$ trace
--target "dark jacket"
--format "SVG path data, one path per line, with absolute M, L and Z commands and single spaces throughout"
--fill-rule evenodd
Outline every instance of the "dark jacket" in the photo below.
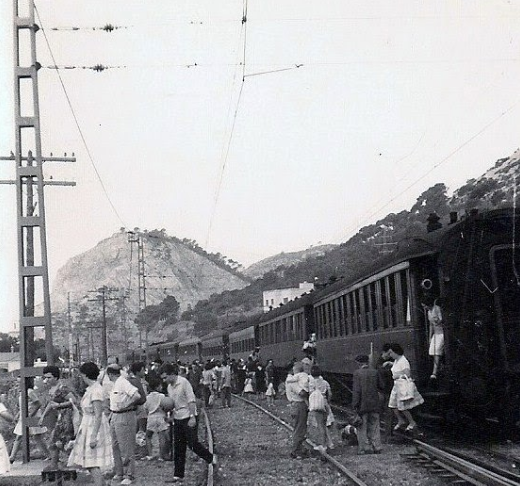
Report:
M 353 375 L 353 393 L 352 406 L 360 414 L 372 412 L 381 412 L 381 407 L 380 397 L 379 393 L 383 391 L 384 385 L 377 371 L 366 366 L 355 371 Z

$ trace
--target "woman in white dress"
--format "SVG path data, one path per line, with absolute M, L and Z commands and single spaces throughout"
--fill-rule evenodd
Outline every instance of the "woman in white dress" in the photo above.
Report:
M 104 391 L 101 385 L 97 380 L 99 373 L 99 367 L 94 363 L 88 362 L 81 365 L 79 369 L 81 376 L 88 387 L 81 401 L 82 418 L 67 466 L 79 466 L 90 470 L 97 486 L 104 486 L 102 471 L 111 469 L 114 465 L 110 429 L 107 417 L 103 412 Z
M 396 343 L 391 343 L 387 355 L 392 358 L 394 362 L 391 368 L 392 374 L 394 381 L 394 385 L 390 395 L 388 407 L 393 409 L 398 421 L 397 425 L 394 428 L 394 430 L 404 429 L 408 432 L 412 432 L 417 426 L 410 410 L 425 402 L 415 386 L 413 396 L 411 399 L 402 400 L 399 395 L 398 388 L 396 384 L 396 380 L 406 378 L 411 379 L 411 367 L 409 362 L 405 356 L 402 347 Z
M 433 380 L 437 379 L 441 357 L 444 353 L 444 334 L 442 314 L 440 307 L 432 297 L 427 297 L 423 303 L 423 307 L 427 312 L 427 317 L 429 325 L 429 335 L 430 339 L 429 350 L 429 355 L 433 357 L 434 361 L 432 373 L 430 379 Z

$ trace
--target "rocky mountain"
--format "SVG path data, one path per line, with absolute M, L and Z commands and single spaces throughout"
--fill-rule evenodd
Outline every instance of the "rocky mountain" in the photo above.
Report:
M 143 257 L 145 269 L 146 301 L 148 305 L 158 304 L 168 295 L 173 295 L 179 303 L 181 311 L 208 297 L 212 294 L 244 287 L 249 283 L 248 279 L 224 264 L 219 264 L 178 239 L 165 236 L 159 237 L 143 233 Z M 67 296 L 70 291 L 70 300 L 75 304 L 86 301 L 85 297 L 92 298 L 92 291 L 105 286 L 112 289 L 116 289 L 115 294 L 119 295 L 130 289 L 126 306 L 130 309 L 139 309 L 138 280 L 138 258 L 136 247 L 132 248 L 127 239 L 127 233 L 122 231 L 113 235 L 86 252 L 72 258 L 58 271 L 51 295 L 52 308 L 54 312 L 64 312 L 67 308 Z
M 291 252 L 287 253 L 283 252 L 273 256 L 264 259 L 251 265 L 242 272 L 247 276 L 254 279 L 262 277 L 266 273 L 282 265 L 287 266 L 300 263 L 312 257 L 322 256 L 323 255 L 337 246 L 332 244 L 325 244 L 327 245 L 312 246 L 306 250 L 295 252 Z
M 133 321 L 139 309 L 140 297 L 138 289 L 138 268 L 139 262 L 137 245 L 130 245 L 126 231 L 121 230 L 84 253 L 71 258 L 57 273 L 51 294 L 51 305 L 55 324 L 55 342 L 60 346 L 60 336 L 65 337 L 62 328 L 67 321 L 68 298 L 70 298 L 73 320 L 81 327 L 86 328 L 89 322 L 99 325 L 101 313 L 100 288 L 107 287 L 106 302 L 109 332 L 119 333 L 123 314 L 128 338 L 131 342 L 137 333 L 137 327 Z M 164 231 L 140 232 L 143 244 L 142 259 L 144 266 L 147 305 L 159 305 L 168 295 L 174 296 L 179 304 L 179 313 L 214 294 L 245 287 L 251 281 L 239 273 L 237 262 L 222 260 L 220 255 L 208 254 L 194 242 L 167 236 Z

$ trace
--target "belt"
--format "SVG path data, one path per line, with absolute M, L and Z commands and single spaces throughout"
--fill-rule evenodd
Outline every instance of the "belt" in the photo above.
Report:
M 119 411 L 110 410 L 111 413 L 119 414 L 123 413 L 134 412 L 138 409 L 136 408 L 135 407 L 130 409 Z

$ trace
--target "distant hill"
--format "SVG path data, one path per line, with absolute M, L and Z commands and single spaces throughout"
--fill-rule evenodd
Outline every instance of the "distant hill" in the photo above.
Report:
M 126 231 L 121 231 L 100 242 L 93 248 L 70 259 L 57 273 L 51 294 L 51 303 L 55 341 L 57 345 L 66 343 L 68 297 L 70 297 L 73 320 L 77 328 L 83 328 L 83 340 L 87 340 L 87 326 L 99 326 L 101 321 L 101 303 L 92 301 L 98 295 L 95 291 L 104 286 L 114 290 L 106 295 L 111 299 L 106 302 L 109 335 L 113 334 L 113 343 L 123 340 L 122 333 L 126 333 L 125 339 L 136 342 L 138 331 L 134 319 L 139 309 L 138 276 L 138 257 L 136 248 L 131 248 Z M 182 312 L 192 307 L 199 301 L 226 290 L 241 289 L 252 281 L 239 273 L 237 262 L 221 259 L 220 255 L 208 254 L 193 241 L 167 236 L 164 231 L 142 232 L 147 305 L 158 305 L 168 296 L 174 296 Z M 91 333 L 96 345 L 100 332 L 94 329 Z
M 320 256 L 337 247 L 337 245 L 329 244 L 327 245 L 313 246 L 305 250 L 287 253 L 283 252 L 279 254 L 266 258 L 247 267 L 243 272 L 247 276 L 254 279 L 259 278 L 266 273 L 282 265 L 287 266 L 296 264 L 306 260 L 312 257 Z
M 520 149 L 510 156 L 499 160 L 495 165 L 479 178 L 470 180 L 449 197 L 447 187 L 442 183 L 436 184 L 419 195 L 414 205 L 408 210 L 388 214 L 383 218 L 362 228 L 349 240 L 315 255 L 310 255 L 296 263 L 283 264 L 281 255 L 270 258 L 251 266 L 247 271 L 250 276 L 261 274 L 252 284 L 240 290 L 212 296 L 211 299 L 199 302 L 193 309 L 192 317 L 195 322 L 210 321 L 216 326 L 224 327 L 234 320 L 237 324 L 247 319 L 254 313 L 258 314 L 262 312 L 262 290 L 297 286 L 299 282 L 312 281 L 323 286 L 373 265 L 379 258 L 383 258 L 386 253 L 394 251 L 398 243 L 408 238 L 419 237 L 427 232 L 427 219 L 432 212 L 439 216 L 439 223 L 443 225 L 449 224 L 451 212 L 457 212 L 458 219 L 473 209 L 488 209 L 514 205 L 515 188 L 517 192 L 516 203 L 520 203 Z M 247 302 L 247 312 L 243 311 Z

